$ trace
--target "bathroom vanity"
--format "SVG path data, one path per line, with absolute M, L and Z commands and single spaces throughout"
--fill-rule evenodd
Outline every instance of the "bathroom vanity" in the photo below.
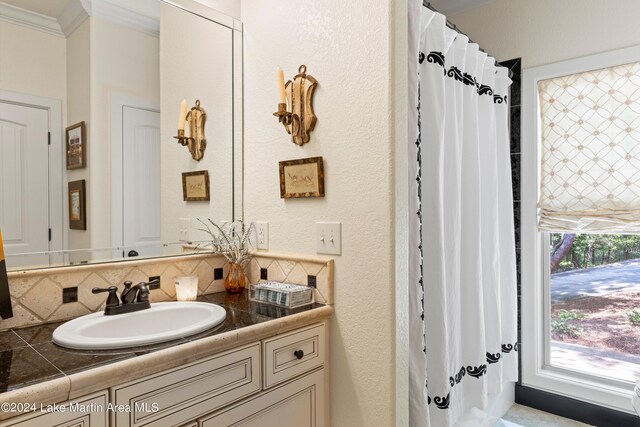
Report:
M 223 426 L 239 424 L 253 426 L 325 426 L 328 422 L 328 329 L 333 307 L 320 304 L 292 311 L 247 301 L 245 294 L 234 298 L 222 293 L 202 296 L 199 300 L 220 303 L 227 311 L 227 319 L 220 327 L 176 343 L 133 349 L 135 356 L 0 394 L 0 404 L 14 411 L 32 409 L 27 413 L 2 411 L 0 427 L 81 426 L 105 427 L 162 426 Z M 35 326 L 22 330 L 8 331 L 26 339 L 42 326 Z M 79 351 L 58 348 L 58 353 L 72 358 Z M 72 365 L 60 359 L 53 359 L 52 364 Z M 47 331 L 36 333 L 41 339 L 54 328 L 49 327 Z

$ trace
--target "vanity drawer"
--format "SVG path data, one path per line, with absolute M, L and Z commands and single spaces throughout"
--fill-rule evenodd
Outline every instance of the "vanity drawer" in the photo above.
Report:
M 260 390 L 260 342 L 249 346 L 218 355 L 162 374 L 141 379 L 112 389 L 112 401 L 117 405 L 129 405 L 130 411 L 115 412 L 113 426 L 120 427 L 155 426 L 173 426 L 180 425 Z
M 324 364 L 325 360 L 325 333 L 324 324 L 319 324 L 286 335 L 264 340 L 264 387 L 267 388 L 285 381 Z

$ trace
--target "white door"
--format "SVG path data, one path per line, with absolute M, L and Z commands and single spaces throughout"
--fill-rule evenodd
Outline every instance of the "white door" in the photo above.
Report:
M 49 260 L 47 254 L 16 256 L 11 256 L 16 254 L 49 251 L 49 148 L 48 141 L 49 123 L 48 110 L 39 108 L 23 106 L 0 101 L 0 227 L 3 235 L 8 267 L 48 264 Z
M 123 106 L 123 242 L 125 256 L 148 256 L 161 253 L 160 242 L 160 210 L 161 206 L 160 197 L 160 114 L 156 111 Z

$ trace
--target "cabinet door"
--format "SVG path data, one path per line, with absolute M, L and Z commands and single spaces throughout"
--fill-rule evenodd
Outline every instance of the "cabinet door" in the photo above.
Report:
M 187 422 L 259 391 L 261 378 L 260 367 L 260 342 L 249 346 L 213 356 L 186 366 L 112 388 L 112 401 L 116 404 L 130 407 L 130 411 L 115 412 L 111 427 L 158 427 L 179 426 Z
M 0 423 L 0 427 L 108 427 L 107 396 L 106 390 L 98 395 L 94 395 L 59 404 L 55 412 L 38 412 L 13 418 Z M 47 410 L 46 405 L 43 409 Z
M 324 370 L 320 369 L 299 379 L 247 400 L 241 404 L 221 411 L 210 417 L 201 420 L 201 427 L 241 426 L 246 427 L 324 427 L 326 418 L 324 396 Z

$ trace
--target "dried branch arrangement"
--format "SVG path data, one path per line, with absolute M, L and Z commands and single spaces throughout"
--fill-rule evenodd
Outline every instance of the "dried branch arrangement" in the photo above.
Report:
M 213 252 L 222 254 L 230 263 L 234 263 L 244 267 L 251 258 L 251 252 L 253 244 L 252 238 L 255 234 L 255 226 L 253 222 L 247 227 L 243 221 L 224 222 L 220 227 L 210 219 L 205 222 L 198 218 L 198 221 L 205 227 L 197 229 L 208 234 L 211 238 L 211 243 Z

